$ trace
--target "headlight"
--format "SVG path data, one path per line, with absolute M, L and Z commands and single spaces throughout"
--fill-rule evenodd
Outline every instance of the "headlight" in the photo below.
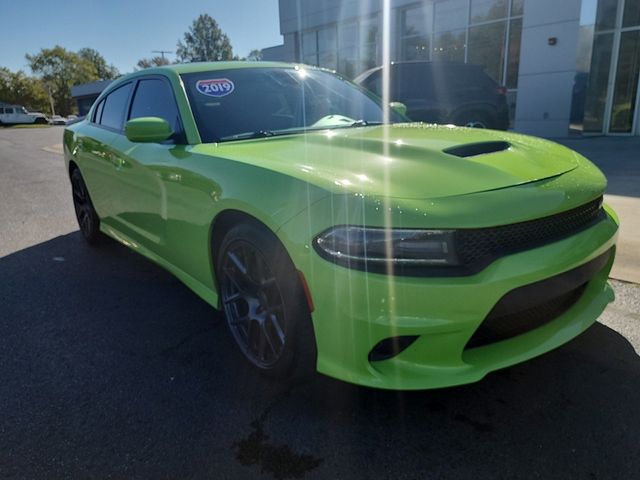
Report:
M 420 275 L 422 271 L 439 267 L 458 266 L 459 262 L 455 249 L 454 240 L 455 230 L 427 230 L 368 228 L 352 226 L 340 226 L 329 229 L 314 239 L 314 248 L 324 258 L 342 266 L 379 273 L 389 273 L 411 275 Z

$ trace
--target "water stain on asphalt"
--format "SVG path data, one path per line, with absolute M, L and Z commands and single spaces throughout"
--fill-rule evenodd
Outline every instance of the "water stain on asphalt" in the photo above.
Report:
M 242 464 L 248 466 L 256 465 L 260 467 L 263 473 L 269 473 L 279 480 L 291 478 L 302 478 L 305 474 L 319 466 L 324 461 L 311 455 L 296 453 L 287 445 L 276 446 L 269 442 L 269 436 L 264 433 L 263 417 L 251 423 L 253 430 L 249 436 L 235 443 L 233 447 L 236 451 L 236 458 Z

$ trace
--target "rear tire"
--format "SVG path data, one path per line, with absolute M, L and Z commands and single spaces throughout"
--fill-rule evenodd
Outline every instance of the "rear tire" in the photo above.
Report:
M 494 128 L 495 122 L 491 115 L 486 112 L 482 111 L 471 111 L 467 112 L 463 112 L 456 117 L 455 125 L 464 126 L 470 128 L 475 128 L 490 129 Z
M 81 233 L 87 242 L 91 245 L 97 245 L 103 237 L 100 231 L 100 221 L 91 201 L 86 185 L 79 169 L 75 168 L 71 174 L 71 179 L 73 200 L 76 216 Z
M 317 352 L 313 327 L 307 299 L 299 275 L 286 251 L 274 234 L 256 222 L 246 221 L 229 228 L 221 241 L 216 263 L 216 270 L 221 302 L 229 329 L 236 343 L 247 360 L 260 371 L 268 376 L 290 381 L 306 378 L 315 372 Z

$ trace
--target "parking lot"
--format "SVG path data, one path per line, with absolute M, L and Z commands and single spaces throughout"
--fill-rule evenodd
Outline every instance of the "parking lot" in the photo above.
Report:
M 63 158 L 59 151 L 62 127 L 0 130 L 0 477 L 21 479 L 90 478 L 309 478 L 538 478 L 637 479 L 640 466 L 640 285 L 613 280 L 617 298 L 596 325 L 566 346 L 525 364 L 491 374 L 481 382 L 464 387 L 409 393 L 388 392 L 356 387 L 319 376 L 309 383 L 286 387 L 254 375 L 233 344 L 219 315 L 166 271 L 113 241 L 95 249 L 87 246 L 77 230 Z M 634 193 L 621 187 L 615 194 L 624 198 Z M 589 145 L 577 142 L 574 149 Z

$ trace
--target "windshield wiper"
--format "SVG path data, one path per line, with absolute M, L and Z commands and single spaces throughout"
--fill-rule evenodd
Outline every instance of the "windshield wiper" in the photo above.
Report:
M 347 126 L 347 127 L 352 128 L 370 126 L 374 126 L 381 125 L 385 122 L 379 121 L 369 121 L 362 119 L 355 121 Z
M 220 138 L 219 141 L 228 141 L 248 139 L 270 137 L 275 135 L 275 132 L 268 130 L 256 130 L 258 131 L 248 132 L 233 135 Z

